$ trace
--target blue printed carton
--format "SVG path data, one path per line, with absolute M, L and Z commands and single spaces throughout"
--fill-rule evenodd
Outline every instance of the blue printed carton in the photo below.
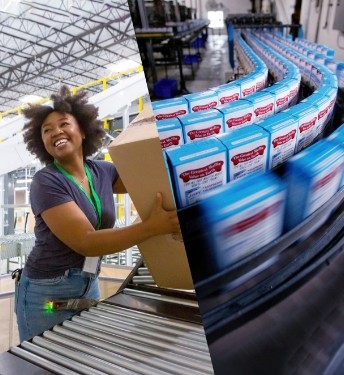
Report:
M 326 96 L 328 99 L 328 109 L 325 122 L 327 122 L 332 116 L 335 106 L 337 98 L 338 93 L 338 89 L 334 87 L 330 87 L 328 86 L 326 87 L 324 86 L 318 89 L 319 90 L 314 91 L 312 95 L 319 94 L 322 96 Z
M 297 143 L 298 121 L 295 117 L 289 115 L 285 112 L 281 112 L 272 117 L 262 121 L 257 124 L 270 134 L 269 143 L 268 169 L 273 169 L 283 163 L 292 156 L 294 155 Z
M 165 150 L 169 162 L 171 177 L 173 182 L 174 190 L 178 208 L 186 207 L 199 201 L 204 193 L 224 184 L 227 182 L 227 160 L 225 147 L 217 138 L 209 138 L 198 142 L 186 144 L 177 148 Z
M 219 104 L 218 93 L 211 89 L 205 91 L 184 95 L 183 98 L 187 100 L 189 108 L 189 113 L 199 112 L 202 111 L 211 109 L 217 107 Z
M 250 95 L 256 92 L 256 82 L 254 77 L 250 75 L 249 75 L 247 76 L 246 76 L 237 80 L 237 81 L 240 85 L 241 91 L 241 98 L 245 98 Z
M 211 249 L 211 254 L 215 259 L 219 270 L 230 266 L 253 253 L 282 235 L 286 190 L 285 185 L 282 180 L 272 173 L 255 173 L 241 179 L 229 183 L 207 194 L 200 203 L 205 222 L 210 231 L 209 238 L 209 245 Z
M 263 91 L 267 91 L 275 96 L 275 113 L 277 113 L 288 108 L 289 105 L 290 87 L 286 79 L 283 83 L 276 83 L 269 87 L 263 90 Z
M 264 172 L 267 170 L 269 149 L 269 134 L 262 128 L 256 125 L 252 125 L 235 131 L 231 133 L 227 133 L 220 136 L 218 138 L 226 147 L 228 155 L 228 173 L 229 181 L 233 181 L 255 172 Z
M 224 130 L 223 117 L 222 113 L 214 109 L 213 110 L 209 110 L 198 113 L 191 113 L 187 115 L 180 118 L 182 126 L 184 137 L 185 143 L 190 143 L 221 134 Z
M 250 97 L 246 99 L 252 103 L 254 116 L 252 122 L 255 123 L 268 117 L 274 115 L 275 111 L 275 96 L 269 92 L 262 90 L 264 91 L 254 93 Z
M 316 126 L 315 131 L 315 137 L 316 137 L 322 134 L 323 132 L 328 119 L 327 115 L 329 110 L 329 101 L 327 96 L 324 96 L 320 94 L 314 94 L 314 93 L 307 98 L 301 101 L 310 105 L 315 105 L 318 109 L 318 113 Z
M 338 190 L 340 186 L 343 171 L 344 149 L 339 145 L 335 144 L 323 139 L 303 150 L 298 154 L 288 160 L 286 164 L 286 172 L 284 177 L 288 187 L 288 194 L 285 224 L 287 231 L 295 227 L 329 200 Z
M 170 119 L 156 121 L 156 124 L 162 149 L 180 146 L 180 145 L 184 144 L 184 139 L 182 127 L 180 122 L 178 118 L 172 118 Z
M 261 90 L 265 88 L 267 85 L 268 74 L 268 70 L 265 66 L 265 68 L 261 68 L 256 70 L 252 75 L 255 81 L 255 90 L 256 92 Z
M 343 124 L 339 127 L 329 135 L 326 139 L 327 141 L 335 143 L 339 145 L 344 148 L 344 124 Z M 342 178 L 341 182 L 340 187 L 344 186 L 344 162 L 343 160 L 342 173 Z
M 252 124 L 254 119 L 253 105 L 250 101 L 242 99 L 238 99 L 240 100 L 224 105 L 220 106 L 216 109 L 223 114 L 224 127 L 224 131 L 229 133 Z
M 152 107 L 156 120 L 161 120 L 173 118 L 183 116 L 189 112 L 188 107 L 188 103 L 185 98 L 179 97 L 180 98 L 175 98 L 156 101 L 152 102 Z
M 314 141 L 316 137 L 316 133 L 318 117 L 318 110 L 317 106 L 308 104 L 304 102 L 296 105 L 290 108 L 284 112 L 288 115 L 292 115 L 296 118 L 298 122 L 298 126 L 297 141 L 295 152 L 296 153 L 305 148 L 309 145 Z
M 294 105 L 298 102 L 299 93 L 300 85 L 300 79 L 289 79 L 288 82 L 290 90 L 289 93 L 289 100 L 288 107 L 290 107 Z
M 232 82 L 230 83 L 224 84 L 212 89 L 213 90 L 217 93 L 219 101 L 219 105 L 226 104 L 235 101 L 239 99 L 241 95 L 241 90 L 240 85 L 235 83 L 236 82 Z

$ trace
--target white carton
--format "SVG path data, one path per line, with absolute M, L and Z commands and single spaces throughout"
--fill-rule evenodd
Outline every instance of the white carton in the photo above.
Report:
M 252 103 L 254 116 L 252 122 L 255 123 L 266 118 L 271 116 L 274 115 L 275 111 L 275 96 L 269 92 L 262 90 L 264 91 L 254 93 L 248 98 L 246 99 L 248 100 Z
M 296 105 L 285 111 L 286 114 L 294 116 L 298 122 L 298 126 L 297 141 L 295 152 L 296 153 L 305 148 L 309 145 L 315 140 L 316 136 L 316 131 L 317 127 L 318 109 L 316 106 L 305 103 L 300 103 Z
M 218 106 L 219 104 L 218 95 L 215 91 L 211 90 L 206 90 L 206 91 L 195 93 L 188 94 L 183 96 L 188 102 L 189 108 L 189 113 L 198 112 L 211 109 Z
M 286 172 L 285 177 L 288 187 L 288 192 L 286 218 L 285 222 L 287 230 L 292 229 L 324 204 L 338 191 L 343 173 L 344 149 L 340 146 L 323 139 L 319 141 L 288 160 L 286 164 Z
M 268 92 L 274 95 L 275 97 L 275 113 L 277 113 L 288 108 L 289 104 L 290 87 L 286 79 L 282 81 L 284 82 L 280 83 L 276 83 L 269 87 L 263 90 Z
M 269 147 L 268 168 L 272 170 L 284 162 L 289 158 L 294 155 L 297 141 L 298 121 L 295 117 L 288 115 L 284 112 L 281 112 L 270 118 L 264 120 L 257 124 L 267 131 L 270 135 L 269 140 Z
M 241 95 L 241 90 L 240 85 L 237 84 L 233 82 L 230 83 L 221 85 L 215 88 L 211 88 L 217 93 L 219 101 L 219 105 L 226 104 L 239 99 Z
M 181 124 L 178 118 L 172 118 L 170 119 L 156 121 L 156 124 L 162 149 L 176 147 L 184 143 L 184 138 Z
M 170 168 L 177 205 L 180 208 L 188 206 L 199 201 L 204 193 L 224 184 L 227 182 L 227 165 L 226 150 L 222 143 L 217 138 L 210 138 L 198 142 L 187 144 L 177 148 L 171 149 L 167 149 L 166 152 Z
M 162 120 L 177 117 L 183 116 L 189 112 L 188 107 L 188 103 L 185 98 L 179 97 L 180 98 L 175 98 L 152 102 L 152 107 L 154 114 L 156 120 Z
M 229 181 L 233 181 L 255 172 L 264 172 L 267 170 L 269 149 L 268 151 L 269 143 L 269 134 L 262 128 L 256 125 L 251 125 L 251 126 L 240 129 L 233 132 L 224 134 L 217 138 L 226 146 L 228 154 L 228 173 Z
M 237 82 L 240 83 L 241 91 L 241 98 L 245 98 L 250 95 L 254 93 L 256 90 L 256 83 L 255 78 L 250 75 L 244 77 L 239 79 Z
M 290 107 L 296 104 L 298 100 L 300 84 L 300 80 L 298 79 L 289 79 L 288 81 L 290 90 L 289 93 L 289 101 L 288 106 Z
M 259 91 L 265 88 L 267 84 L 268 70 L 267 68 L 261 68 L 255 72 L 253 76 L 256 83 L 255 92 Z
M 206 224 L 209 229 L 209 244 L 212 256 L 216 260 L 218 269 L 224 269 L 268 244 L 281 235 L 283 227 L 284 205 L 286 193 L 284 183 L 275 175 L 268 173 L 255 173 L 221 187 L 208 194 L 201 202 L 202 215 L 204 215 Z
M 321 87 L 321 88 L 313 92 L 313 95 L 318 94 L 319 94 L 328 98 L 328 111 L 327 113 L 325 122 L 327 122 L 332 116 L 335 106 L 337 98 L 338 90 L 337 88 L 333 87 Z
M 189 143 L 197 141 L 217 135 L 223 133 L 224 129 L 223 118 L 223 114 L 214 108 L 213 110 L 209 110 L 198 113 L 191 113 L 180 118 L 183 130 L 185 143 Z
M 239 100 L 216 108 L 223 114 L 224 122 L 224 132 L 231 132 L 235 130 L 239 129 L 252 124 L 254 118 L 253 105 L 250 101 L 242 99 Z
M 301 101 L 315 106 L 318 108 L 318 114 L 316 127 L 315 132 L 315 137 L 316 137 L 322 134 L 324 130 L 326 123 L 327 123 L 329 107 L 328 104 L 328 97 L 320 94 L 313 94 Z

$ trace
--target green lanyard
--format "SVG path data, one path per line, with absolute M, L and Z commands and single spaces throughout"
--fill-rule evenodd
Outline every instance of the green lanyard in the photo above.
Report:
M 84 168 L 85 172 L 90 184 L 91 192 L 91 193 L 93 200 L 91 198 L 81 184 L 79 184 L 75 178 L 61 166 L 60 166 L 56 160 L 54 160 L 54 164 L 59 171 L 70 180 L 79 187 L 79 189 L 83 192 L 90 203 L 94 209 L 97 215 L 97 222 L 96 227 L 97 231 L 99 229 L 101 225 L 102 207 L 100 199 L 94 187 L 93 180 L 92 176 L 86 164 L 84 164 Z

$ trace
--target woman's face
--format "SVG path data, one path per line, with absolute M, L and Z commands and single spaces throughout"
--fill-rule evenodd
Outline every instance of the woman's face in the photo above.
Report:
M 76 156 L 82 156 L 82 144 L 84 136 L 74 116 L 67 113 L 52 112 L 45 119 L 41 127 L 41 134 L 44 145 L 47 151 L 54 159 L 62 161 Z

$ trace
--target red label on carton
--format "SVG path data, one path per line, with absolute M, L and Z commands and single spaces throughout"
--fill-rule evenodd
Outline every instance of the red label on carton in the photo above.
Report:
M 171 146 L 175 146 L 179 145 L 179 142 L 181 138 L 180 136 L 173 136 L 163 139 L 161 139 L 160 142 L 162 148 L 166 148 Z
M 229 103 L 233 101 L 235 101 L 239 99 L 239 95 L 240 94 L 237 93 L 233 94 L 229 96 L 225 96 L 220 98 L 221 105 L 222 104 L 224 104 Z
M 300 133 L 301 133 L 308 130 L 313 126 L 314 126 L 316 122 L 316 118 L 313 118 L 313 119 L 307 122 L 302 124 L 300 127 Z
M 193 140 L 197 138 L 203 138 L 211 136 L 215 134 L 219 134 L 222 126 L 220 125 L 214 125 L 209 128 L 203 129 L 197 129 L 189 131 L 187 134 L 191 140 Z
M 234 126 L 238 126 L 243 124 L 247 122 L 250 122 L 252 117 L 252 113 L 249 113 L 242 116 L 235 118 L 231 118 L 226 121 L 226 123 L 228 126 L 230 128 Z
M 276 100 L 276 106 L 278 107 L 286 103 L 287 101 L 288 103 L 289 95 L 289 94 L 285 96 Z
M 337 173 L 339 172 L 339 168 L 337 168 L 334 170 L 326 176 L 321 179 L 318 181 L 316 183 L 313 188 L 314 191 L 319 189 L 323 187 L 329 183 L 332 179 L 336 177 Z
M 319 110 L 318 116 L 318 120 L 319 120 L 325 116 L 328 112 L 328 107 L 326 107 L 326 108 L 320 111 Z
M 262 145 L 250 151 L 243 153 L 238 154 L 231 158 L 231 162 L 232 161 L 234 165 L 238 165 L 239 163 L 246 162 L 264 154 L 266 147 L 265 145 Z
M 269 104 L 263 107 L 260 107 L 254 110 L 254 112 L 256 115 L 257 116 L 268 113 L 269 112 L 273 110 L 273 104 L 271 104 L 273 103 Z
M 295 138 L 296 132 L 296 130 L 293 130 L 288 133 L 282 136 L 280 136 L 276 138 L 272 141 L 273 147 L 276 148 L 276 147 L 286 143 Z
M 160 114 L 156 115 L 156 119 L 159 120 L 168 119 L 183 115 L 184 115 L 188 112 L 185 110 L 177 110 L 179 111 L 164 114 Z
M 254 86 L 247 88 L 243 89 L 242 92 L 242 96 L 246 96 L 255 92 L 255 84 Z
M 191 180 L 193 180 L 201 178 L 207 176 L 216 172 L 220 172 L 224 163 L 223 161 L 218 161 L 213 163 L 212 163 L 207 166 L 201 168 L 197 168 L 197 169 L 185 171 L 178 176 L 183 180 L 184 184 L 185 183 Z
M 233 235 L 244 231 L 254 226 L 267 219 L 268 217 L 279 209 L 281 202 L 279 201 L 251 216 L 223 230 L 222 235 L 225 236 Z
M 218 104 L 216 103 L 218 102 L 214 101 L 206 104 L 201 105 L 197 105 L 193 107 L 192 106 L 192 111 L 195 112 L 197 112 L 213 108 L 214 107 Z

